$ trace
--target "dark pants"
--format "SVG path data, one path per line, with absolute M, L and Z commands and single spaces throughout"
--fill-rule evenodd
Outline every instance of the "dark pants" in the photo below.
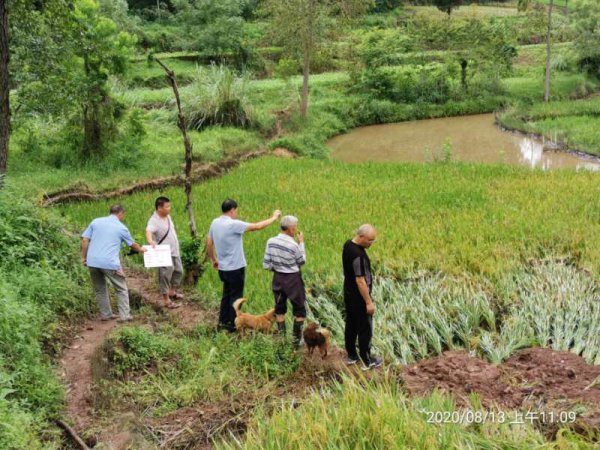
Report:
M 304 283 L 300 272 L 294 273 L 284 273 L 274 272 L 272 287 L 275 299 L 275 311 L 277 315 L 285 315 L 287 311 L 287 300 L 289 299 L 292 305 L 293 313 L 296 318 L 306 318 L 306 296 Z
M 347 295 L 345 298 L 346 315 L 345 332 L 345 346 L 349 358 L 356 359 L 360 358 L 367 365 L 370 360 L 371 341 L 373 332 L 372 316 L 369 316 L 366 311 L 366 305 L 363 299 L 353 298 Z M 356 347 L 356 343 L 358 337 L 359 354 L 357 356 Z
M 228 330 L 232 332 L 235 331 L 235 321 L 236 315 L 233 304 L 236 300 L 243 297 L 245 277 L 245 268 L 241 268 L 233 271 L 219 271 L 219 276 L 223 284 L 223 293 L 220 307 L 219 320 L 219 328 Z

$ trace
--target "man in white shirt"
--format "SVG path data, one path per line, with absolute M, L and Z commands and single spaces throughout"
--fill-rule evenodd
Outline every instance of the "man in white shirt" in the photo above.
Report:
M 223 214 L 211 223 L 207 245 L 208 255 L 212 262 L 213 267 L 219 271 L 219 276 L 223 284 L 223 292 L 219 316 L 219 328 L 234 332 L 236 327 L 234 323 L 236 315 L 232 304 L 238 299 L 243 297 L 246 261 L 243 248 L 243 241 L 242 237 L 244 233 L 261 230 L 275 222 L 282 213 L 276 209 L 270 218 L 256 223 L 250 223 L 238 220 L 238 204 L 234 200 L 228 199 L 223 202 L 222 207 Z
M 298 220 L 295 216 L 284 216 L 280 222 L 281 234 L 269 239 L 266 246 L 263 267 L 274 272 L 272 285 L 272 289 L 275 297 L 275 307 L 276 317 L 279 334 L 285 335 L 285 315 L 287 311 L 287 299 L 291 301 L 294 315 L 293 340 L 295 345 L 299 347 L 302 336 L 302 329 L 306 314 L 306 299 L 305 288 L 300 269 L 306 262 L 306 257 L 303 234 L 297 230 Z M 297 235 L 298 242 L 294 240 Z
M 170 247 L 172 262 L 172 266 L 168 267 L 162 267 L 158 269 L 159 286 L 163 299 L 163 306 L 172 309 L 180 307 L 180 303 L 173 302 L 172 299 L 182 299 L 183 295 L 176 293 L 176 288 L 180 285 L 183 274 L 183 268 L 180 256 L 179 243 L 174 224 L 170 216 L 171 207 L 170 200 L 166 197 L 160 196 L 155 201 L 155 211 L 148 221 L 146 229 L 146 239 L 149 245 L 154 247 L 157 245 L 169 245 Z

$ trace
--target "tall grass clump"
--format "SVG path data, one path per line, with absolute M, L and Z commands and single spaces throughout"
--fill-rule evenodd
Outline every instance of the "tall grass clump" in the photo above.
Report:
M 190 127 L 201 131 L 204 127 L 218 125 L 245 128 L 249 127 L 253 124 L 252 111 L 247 94 L 249 78 L 245 75 L 239 76 L 231 69 L 222 65 L 212 65 L 209 69 L 199 68 L 190 87 L 190 93 L 186 97 L 186 112 Z

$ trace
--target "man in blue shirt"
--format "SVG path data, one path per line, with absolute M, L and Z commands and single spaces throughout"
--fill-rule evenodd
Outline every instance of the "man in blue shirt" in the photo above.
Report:
M 145 252 L 146 250 L 134 241 L 128 229 L 122 222 L 125 216 L 125 209 L 120 205 L 115 205 L 110 208 L 110 216 L 99 218 L 92 221 L 82 235 L 82 262 L 89 268 L 92 282 L 96 295 L 96 299 L 101 315 L 101 320 L 105 321 L 117 318 L 112 312 L 107 283 L 107 278 L 111 283 L 117 292 L 119 315 L 119 322 L 126 322 L 131 320 L 129 302 L 128 290 L 124 274 L 122 270 L 119 256 L 121 247 L 123 242 L 137 252 Z
M 223 283 L 223 292 L 219 316 L 219 328 L 227 330 L 231 332 L 235 331 L 235 320 L 236 314 L 232 304 L 238 299 L 243 297 L 246 262 L 243 247 L 243 241 L 242 237 L 245 232 L 257 231 L 266 228 L 277 220 L 282 213 L 276 209 L 270 218 L 256 223 L 250 223 L 237 220 L 238 212 L 238 204 L 234 200 L 228 199 L 223 202 L 222 207 L 223 214 L 211 223 L 207 245 L 208 254 L 215 269 L 218 269 L 220 278 Z

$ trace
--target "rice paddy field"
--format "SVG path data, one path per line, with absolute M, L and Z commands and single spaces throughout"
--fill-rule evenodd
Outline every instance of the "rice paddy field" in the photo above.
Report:
M 458 411 L 452 397 L 437 394 L 413 399 L 395 384 L 393 368 L 426 360 L 448 350 L 464 350 L 497 365 L 524 348 L 540 346 L 579 354 L 590 364 L 600 364 L 600 290 L 598 286 L 600 222 L 599 183 L 597 174 L 562 170 L 548 172 L 508 166 L 453 163 L 405 164 L 378 163 L 352 164 L 313 160 L 293 160 L 269 157 L 247 162 L 221 178 L 194 186 L 196 220 L 201 234 L 205 234 L 212 219 L 219 215 L 219 203 L 228 196 L 240 201 L 240 218 L 253 222 L 267 217 L 275 207 L 298 216 L 307 242 L 307 265 L 303 273 L 309 292 L 310 317 L 331 329 L 336 344 L 343 345 L 341 246 L 362 222 L 372 222 L 379 231 L 378 241 L 370 250 L 376 275 L 374 297 L 379 309 L 375 317 L 374 349 L 389 363 L 388 379 L 374 381 L 346 378 L 339 384 L 328 385 L 306 399 L 298 409 L 284 401 L 279 407 L 267 402 L 253 412 L 246 436 L 225 435 L 217 447 L 228 448 L 389 448 L 593 448 L 593 433 L 584 437 L 565 429 L 552 440 L 530 423 L 516 428 L 508 423 L 490 423 L 477 427 L 455 424 L 432 426 L 426 422 L 423 410 Z M 224 389 L 251 389 L 254 382 L 229 379 L 229 369 L 223 368 L 218 383 L 199 381 L 210 368 L 202 365 L 193 370 L 174 368 L 144 379 L 143 383 L 124 383 L 120 388 L 159 418 L 195 401 L 224 399 Z M 260 267 L 266 240 L 278 231 L 274 227 L 244 236 L 247 259 L 247 310 L 257 313 L 271 307 L 270 274 Z M 155 197 L 160 194 L 173 199 L 173 217 L 181 237 L 187 233 L 182 189 L 175 188 L 157 192 L 147 192 L 120 199 L 129 211 L 125 222 L 140 241 Z M 207 324 L 193 337 L 181 336 L 168 327 L 156 329 L 148 339 L 169 339 L 174 347 L 207 347 L 201 353 L 219 351 L 218 368 L 238 359 L 235 341 L 206 334 Z M 59 210 L 80 230 L 95 216 L 105 215 L 112 201 L 64 205 Z M 215 271 L 208 266 L 197 287 L 201 305 L 209 310 L 218 308 L 221 286 Z M 269 384 L 285 376 L 270 367 L 289 368 L 289 362 L 259 369 Z M 166 399 L 162 407 L 153 404 L 153 393 Z M 260 339 L 252 348 L 271 354 Z M 202 383 L 206 389 L 189 391 L 195 383 Z M 476 396 L 470 400 L 474 409 L 480 407 Z M 238 370 L 246 374 L 249 366 L 242 364 Z M 378 445 L 362 439 L 372 435 Z
M 450 17 L 431 6 L 408 6 L 366 15 L 326 45 L 310 79 L 309 117 L 299 117 L 300 70 L 280 74 L 281 46 L 268 40 L 262 16 L 248 21 L 262 66 L 253 70 L 210 63 L 206 53 L 180 48 L 155 53 L 139 47 L 125 75 L 110 77 L 110 92 L 128 117 L 136 116 L 143 131 L 134 146 L 126 142 L 127 120 L 118 123 L 118 138 L 103 160 L 74 160 L 61 123 L 35 116 L 17 117 L 12 131 L 7 191 L 37 205 L 46 194 L 64 191 L 101 192 L 182 173 L 183 147 L 172 92 L 152 55 L 176 71 L 186 114 L 193 116 L 210 102 L 241 105 L 250 123 L 202 126 L 189 130 L 196 164 L 219 163 L 259 149 L 263 155 L 193 186 L 194 213 L 201 242 L 226 197 L 238 200 L 240 219 L 255 222 L 269 217 L 275 209 L 298 216 L 306 240 L 307 264 L 302 270 L 308 294 L 309 318 L 330 329 L 334 346 L 327 360 L 295 351 L 288 339 L 258 334 L 243 338 L 215 330 L 222 286 L 216 271 L 205 262 L 198 286 L 187 287 L 183 318 L 133 293 L 135 320 L 104 335 L 91 356 L 89 426 L 81 430 L 89 445 L 125 429 L 132 449 L 465 449 L 595 449 L 600 436 L 600 173 L 567 169 L 543 170 L 499 164 L 462 163 L 453 160 L 450 141 L 447 159 L 424 163 L 384 162 L 343 163 L 332 158 L 326 142 L 358 126 L 493 112 L 502 127 L 543 136 L 563 148 L 600 156 L 600 80 L 578 69 L 566 0 L 556 0 L 550 103 L 543 103 L 545 53 L 542 8 L 519 13 L 514 2 L 456 7 Z M 14 306 L 24 297 L 36 314 L 34 321 L 12 314 L 0 334 L 36 348 L 34 370 L 42 366 L 53 396 L 41 400 L 28 392 L 26 369 L 15 376 L 18 397 L 13 401 L 13 380 L 0 380 L 0 417 L 4 419 L 13 448 L 62 448 L 58 431 L 46 432 L 72 399 L 52 370 L 64 362 L 46 355 L 45 346 L 61 347 L 57 337 L 79 333 L 36 307 L 52 298 L 52 309 L 78 320 L 94 312 L 92 293 L 77 254 L 78 236 L 93 218 L 107 215 L 110 205 L 120 202 L 127 210 L 125 223 L 140 244 L 157 195 L 169 196 L 180 241 L 189 244 L 184 189 L 178 185 L 102 201 L 59 204 L 50 211 L 31 205 L 40 216 L 39 222 L 24 220 L 21 207 L 0 220 L 6 236 L 18 235 L 6 264 L 6 280 L 24 286 L 5 288 Z M 384 368 L 364 373 L 345 366 L 341 248 L 363 222 L 375 225 L 379 237 L 369 252 L 374 268 L 374 352 L 384 358 Z M 428 25 L 432 34 L 450 22 L 512 27 L 506 42 L 515 52 L 508 66 L 449 46 L 442 38 L 421 34 L 423 42 L 410 41 Z M 279 231 L 276 225 L 245 236 L 247 312 L 260 313 L 272 307 L 271 274 L 261 268 L 265 242 Z M 125 255 L 121 256 L 135 289 L 155 289 L 153 274 L 143 268 L 141 257 Z M 432 77 L 441 61 L 445 66 L 442 102 L 420 86 L 423 65 Z M 64 294 L 47 268 L 58 245 L 65 253 L 68 292 Z M 359 49 L 387 59 L 378 74 L 394 73 L 387 88 L 351 50 Z M 33 243 L 43 247 L 48 219 L 57 242 L 50 240 L 48 255 L 37 258 Z M 470 57 L 469 75 L 461 86 L 459 55 Z M 143 26 L 172 33 L 174 25 L 141 22 Z M 32 365 L 6 344 L 20 368 Z M 412 100 L 396 96 L 419 89 L 426 95 Z M 466 412 L 485 414 L 486 420 L 460 420 Z M 541 420 L 541 414 L 564 414 L 568 420 Z M 47 324 L 48 330 L 32 332 L 29 322 Z M 407 89 L 402 83 L 402 71 L 414 74 Z M 15 411 L 27 411 L 22 417 L 3 406 L 7 396 Z M 34 412 L 39 405 L 52 404 L 52 413 Z M 533 420 L 517 420 L 532 411 L 539 415 Z M 72 297 L 68 307 L 62 306 L 63 295 Z M 113 448 L 102 440 L 95 448 Z

